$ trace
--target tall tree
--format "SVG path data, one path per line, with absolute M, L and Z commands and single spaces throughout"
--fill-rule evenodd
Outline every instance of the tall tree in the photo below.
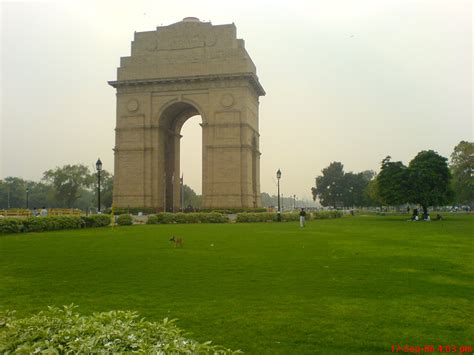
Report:
M 81 196 L 81 191 L 91 186 L 94 181 L 94 176 L 92 176 L 88 167 L 83 165 L 65 165 L 64 167 L 49 170 L 44 173 L 43 179 L 48 182 L 51 183 L 55 190 L 55 197 L 59 204 L 64 207 L 72 208 L 74 204 Z
M 379 198 L 384 204 L 391 205 L 399 205 L 408 202 L 408 196 L 409 176 L 407 168 L 402 162 L 391 162 L 391 157 L 387 156 L 381 163 L 381 170 L 377 177 L 377 190 Z
M 343 164 L 339 162 L 332 162 L 329 166 L 322 170 L 322 175 L 316 178 L 316 187 L 312 188 L 313 201 L 318 197 L 322 206 L 331 206 L 336 207 L 338 203 L 343 202 L 343 196 L 345 187 L 344 184 L 344 175 Z
M 183 188 L 184 196 L 184 208 L 186 208 L 190 206 L 194 208 L 200 208 L 202 204 L 202 197 L 201 195 L 197 195 L 195 191 L 190 187 L 188 185 L 184 184 Z
M 21 178 L 15 177 L 8 177 L 0 182 L 0 208 L 4 209 L 9 208 L 26 208 L 26 189 L 29 185 L 27 181 Z
M 100 195 L 101 199 L 101 208 L 108 208 L 112 206 L 113 192 L 113 175 L 106 170 L 102 170 L 100 175 L 101 179 L 101 190 Z M 91 187 L 93 196 L 90 206 L 97 207 L 98 197 L 98 192 L 97 185 L 98 187 L 97 175 L 95 172 L 93 175 L 93 183 Z
M 410 162 L 408 168 L 409 183 L 407 196 L 408 202 L 420 204 L 425 214 L 429 206 L 439 206 L 449 203 L 453 196 L 453 193 L 450 187 L 451 174 L 447 162 L 447 158 L 441 156 L 432 150 L 419 152 Z
M 451 155 L 451 161 L 450 165 L 453 178 L 453 185 L 456 201 L 462 204 L 473 204 L 474 200 L 474 142 L 461 141 L 454 149 L 453 153 Z
M 383 204 L 382 200 L 380 196 L 378 184 L 378 179 L 374 177 L 368 184 L 365 190 L 365 193 L 367 197 L 367 206 L 379 206 Z
M 365 172 L 355 173 L 349 172 L 345 174 L 343 179 L 344 183 L 343 200 L 345 206 L 366 206 L 370 204 L 368 197 L 366 193 L 366 189 L 369 183 L 372 179 L 375 174 L 373 171 L 363 171 Z

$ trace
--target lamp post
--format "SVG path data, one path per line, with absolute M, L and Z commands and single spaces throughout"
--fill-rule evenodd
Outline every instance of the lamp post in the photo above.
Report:
M 280 184 L 281 172 L 279 168 L 278 171 L 276 173 L 277 178 L 278 194 L 278 211 L 277 218 L 280 223 L 281 221 L 281 215 L 280 198 Z
M 29 187 L 26 187 L 26 209 L 29 209 Z
M 99 214 L 101 210 L 100 195 L 100 176 L 102 169 L 102 163 L 100 159 L 101 158 L 99 158 L 96 163 L 96 167 L 98 180 L 98 212 Z

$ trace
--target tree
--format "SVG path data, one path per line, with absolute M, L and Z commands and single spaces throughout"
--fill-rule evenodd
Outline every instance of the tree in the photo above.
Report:
M 342 198 L 344 190 L 344 175 L 343 164 L 339 162 L 332 162 L 329 166 L 322 170 L 322 175 L 317 177 L 316 178 L 316 187 L 311 188 L 314 201 L 318 197 L 322 206 L 332 206 L 335 208 L 338 202 L 342 202 Z
M 453 153 L 451 155 L 451 164 L 450 164 L 453 180 L 453 188 L 457 202 L 463 204 L 472 204 L 474 200 L 474 143 L 472 142 L 461 141 L 454 149 Z
M 345 206 L 364 206 L 369 204 L 369 198 L 365 191 L 369 182 L 374 178 L 376 172 L 369 170 L 358 173 L 349 172 L 345 174 L 342 163 L 338 162 L 333 162 L 326 168 L 321 171 L 323 175 L 316 177 L 316 187 L 312 187 L 313 200 L 319 199 L 323 206 L 331 206 L 335 207 L 341 204 Z
M 261 192 L 261 198 L 262 206 L 267 207 L 273 207 L 277 205 L 278 204 L 276 195 L 271 196 L 267 193 L 265 192 Z
M 60 205 L 65 207 L 72 208 L 74 204 L 81 196 L 81 192 L 92 185 L 94 181 L 94 176 L 92 176 L 88 167 L 83 165 L 66 165 L 61 168 L 52 169 L 45 172 L 43 179 L 48 182 L 51 183 L 55 190 L 55 198 Z
M 200 208 L 202 204 L 202 197 L 201 195 L 197 195 L 194 190 L 190 187 L 188 185 L 184 184 L 183 188 L 184 196 L 184 209 L 188 206 L 192 206 L 194 208 Z
M 379 179 L 375 178 L 368 182 L 366 189 L 365 190 L 365 195 L 367 196 L 368 206 L 373 206 L 382 205 L 383 203 L 379 193 L 378 180 Z
M 354 173 L 350 172 L 345 174 L 343 181 L 344 183 L 343 200 L 345 206 L 366 206 L 370 204 L 368 197 L 366 193 L 366 189 L 369 183 L 375 175 L 374 171 L 366 171 L 358 173 Z
M 409 164 L 408 169 L 409 183 L 407 200 L 408 198 L 408 202 L 420 204 L 423 208 L 423 212 L 426 213 L 429 206 L 438 206 L 446 204 L 451 201 L 453 197 L 453 193 L 450 187 L 451 174 L 447 162 L 447 158 L 441 156 L 432 150 L 419 152 Z
M 113 183 L 114 179 L 113 175 L 106 170 L 101 170 L 101 190 L 100 195 L 101 199 L 101 208 L 108 208 L 112 206 L 113 194 Z M 97 179 L 97 173 L 93 174 L 92 194 L 92 199 L 89 206 L 97 207 L 98 198 Z
M 25 180 L 17 177 L 8 177 L 1 181 L 0 186 L 0 208 L 4 209 L 11 208 L 26 208 L 26 189 L 29 183 Z
M 390 162 L 391 157 L 387 156 L 381 163 L 381 170 L 377 177 L 377 193 L 382 203 L 389 205 L 399 205 L 408 202 L 408 194 L 409 176 L 407 168 L 402 162 Z

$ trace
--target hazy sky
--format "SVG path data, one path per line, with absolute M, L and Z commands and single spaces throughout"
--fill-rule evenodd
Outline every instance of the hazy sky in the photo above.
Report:
M 1 1 L 1 86 L 0 177 L 17 176 L 38 180 L 44 170 L 70 163 L 83 163 L 92 167 L 100 155 L 106 170 L 113 171 L 113 156 L 115 117 L 115 90 L 106 83 L 115 79 L 120 57 L 129 55 L 134 31 L 147 31 L 176 22 L 187 16 L 194 16 L 214 24 L 236 23 L 238 36 L 244 39 L 249 53 L 257 67 L 257 74 L 267 93 L 260 101 L 261 190 L 275 194 L 275 172 L 279 167 L 282 172 L 282 194 L 308 198 L 316 176 L 332 161 L 342 161 L 347 171 L 378 170 L 380 161 L 387 155 L 406 163 L 421 150 L 432 149 L 447 157 L 460 140 L 473 140 L 472 48 L 473 12 L 471 0 L 388 0 L 198 1 L 193 0 L 175 1 L 83 1 Z M 182 165 L 186 183 L 197 191 L 201 190 L 200 120 L 196 117 L 189 120 L 183 128 Z

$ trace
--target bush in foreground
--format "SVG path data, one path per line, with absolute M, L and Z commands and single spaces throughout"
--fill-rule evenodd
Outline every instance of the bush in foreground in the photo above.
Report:
M 117 224 L 120 225 L 132 225 L 133 223 L 133 218 L 131 215 L 127 214 L 122 214 L 118 216 L 117 220 Z
M 95 313 L 89 316 L 81 315 L 73 310 L 78 306 L 70 305 L 62 308 L 50 307 L 44 311 L 25 319 L 15 319 L 12 312 L 0 316 L 0 353 L 19 353 L 23 354 L 36 353 L 113 353 L 134 352 L 147 354 L 182 353 L 216 353 L 220 354 L 237 353 L 221 346 L 211 345 L 211 342 L 199 343 L 186 337 L 182 330 L 175 325 L 173 320 L 165 319 L 161 322 L 152 322 L 146 321 L 135 312 L 127 311 L 115 311 L 100 313 Z
M 93 215 L 91 216 L 54 216 L 38 217 L 16 218 L 15 217 L 9 218 L 0 218 L 0 233 L 39 232 L 57 230 L 72 229 L 98 227 L 108 226 L 110 223 L 110 215 Z

